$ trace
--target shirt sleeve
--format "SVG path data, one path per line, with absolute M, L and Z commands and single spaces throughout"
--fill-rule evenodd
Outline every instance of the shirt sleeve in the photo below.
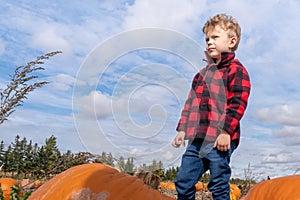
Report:
M 233 63 L 228 74 L 228 83 L 227 88 L 228 86 L 227 100 L 226 111 L 223 128 L 226 132 L 230 134 L 234 133 L 242 117 L 243 116 L 247 106 L 248 100 L 248 98 L 250 94 L 250 87 L 251 89 L 250 81 L 248 73 L 245 68 L 241 64 L 237 63 Z
M 189 116 L 192 109 L 192 103 L 195 98 L 195 87 L 196 85 L 200 74 L 198 72 L 194 77 L 192 83 L 191 90 L 189 92 L 187 100 L 186 99 L 185 104 L 183 110 L 182 110 L 180 119 L 177 126 L 176 131 L 185 131 L 185 133 L 187 128 L 187 124 L 188 116 Z

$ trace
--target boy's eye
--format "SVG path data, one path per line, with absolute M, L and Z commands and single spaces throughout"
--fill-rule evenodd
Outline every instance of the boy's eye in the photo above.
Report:
M 211 36 L 206 38 L 205 41 L 208 42 L 210 40 L 208 39 L 213 39 L 214 40 L 220 37 L 217 35 L 213 35 Z

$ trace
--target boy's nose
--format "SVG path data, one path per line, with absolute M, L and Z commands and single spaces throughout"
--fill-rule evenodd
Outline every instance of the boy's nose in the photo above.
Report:
M 212 45 L 212 42 L 210 41 L 208 41 L 207 44 L 208 47 Z
M 207 42 L 207 46 L 208 45 L 212 44 L 212 40 L 211 39 L 207 39 L 206 44 Z

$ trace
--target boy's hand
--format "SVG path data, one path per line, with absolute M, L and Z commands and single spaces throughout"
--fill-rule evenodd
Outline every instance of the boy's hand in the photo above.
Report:
M 231 140 L 230 136 L 226 131 L 222 130 L 222 131 L 217 138 L 214 144 L 214 148 L 216 148 L 221 151 L 228 151 L 230 148 L 230 144 Z
M 183 131 L 179 131 L 175 138 L 174 139 L 172 143 L 172 146 L 176 148 L 180 147 L 180 145 L 181 145 L 185 146 L 185 142 L 184 140 L 185 136 L 185 132 Z

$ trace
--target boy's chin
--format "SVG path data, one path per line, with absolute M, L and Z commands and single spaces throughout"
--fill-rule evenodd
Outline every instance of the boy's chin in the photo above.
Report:
M 211 53 L 213 54 L 209 54 L 212 59 L 216 60 L 220 59 L 221 56 L 218 54 L 217 54 Z

